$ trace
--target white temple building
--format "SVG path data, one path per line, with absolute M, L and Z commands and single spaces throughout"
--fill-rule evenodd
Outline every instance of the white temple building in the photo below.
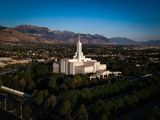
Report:
M 107 66 L 105 65 L 107 64 L 99 64 L 101 63 L 96 60 L 92 60 L 91 58 L 85 58 L 84 54 L 83 56 L 82 47 L 82 43 L 80 41 L 80 36 L 78 36 L 77 48 L 77 52 L 76 50 L 74 57 L 73 55 L 73 59 L 63 59 L 59 61 L 61 62 L 57 63 L 53 63 L 53 73 L 63 73 L 67 75 L 83 74 L 88 73 L 97 73 L 99 71 L 105 71 Z

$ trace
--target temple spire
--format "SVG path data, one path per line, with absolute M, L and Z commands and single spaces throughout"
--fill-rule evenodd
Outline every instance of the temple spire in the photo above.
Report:
M 75 55 L 73 58 L 78 59 L 78 61 L 82 61 L 80 60 L 86 58 L 83 56 L 82 47 L 82 43 L 80 41 L 80 35 L 78 35 L 77 48 Z
M 78 36 L 78 42 L 80 42 L 80 33 Z

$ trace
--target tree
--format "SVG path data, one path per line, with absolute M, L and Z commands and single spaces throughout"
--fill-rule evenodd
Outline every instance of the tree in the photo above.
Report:
M 65 116 L 64 120 L 73 120 L 73 119 L 70 115 L 66 115 L 68 116 Z
M 108 120 L 106 115 L 107 114 L 103 113 L 100 118 L 100 120 Z
M 82 104 L 79 109 L 78 112 L 77 116 L 77 120 L 88 120 L 88 116 L 86 106 L 85 108 L 84 104 Z
M 27 91 L 31 92 L 36 86 L 34 81 L 30 80 L 29 79 L 27 87 Z
M 54 109 L 54 108 L 56 104 L 56 97 L 53 95 L 51 95 L 47 100 L 47 106 Z
M 25 91 L 24 90 L 26 86 L 26 81 L 23 79 L 22 78 L 19 82 L 19 88 L 21 91 Z
M 29 119 L 32 112 L 31 108 L 27 105 L 27 104 L 23 106 L 22 111 L 23 118 L 27 120 Z
M 71 108 L 70 102 L 67 100 L 68 101 L 64 101 L 60 109 L 60 116 L 63 116 L 61 117 L 66 116 L 70 116 Z
M 88 102 L 88 101 L 92 96 L 93 94 L 90 89 L 85 88 L 83 90 L 82 88 L 81 96 L 82 100 L 84 101 L 82 102 Z
M 57 85 L 56 80 L 54 77 L 50 77 L 52 78 L 50 79 L 48 85 L 50 89 L 51 90 L 55 90 Z
M 49 70 L 47 65 L 46 64 L 42 64 L 36 63 L 33 62 L 32 69 L 32 73 L 34 76 L 35 77 L 42 75 L 47 75 L 45 74 L 49 73 Z
M 11 110 L 12 109 L 14 105 L 12 100 L 8 99 L 7 98 L 6 103 L 7 110 Z
M 96 115 L 97 114 L 104 112 L 104 107 L 106 106 L 103 100 L 99 100 L 93 105 L 92 112 L 92 113 Z
M 30 69 L 26 71 L 25 71 L 23 75 L 23 78 L 27 80 L 28 81 L 32 81 L 32 73 Z
M 19 86 L 18 85 L 19 85 L 18 83 L 19 83 L 19 75 L 17 74 L 13 77 L 13 79 L 10 79 L 12 82 L 11 87 L 16 89 L 20 89 L 18 88 Z M 17 84 L 18 84 L 18 85 Z
M 33 100 L 33 102 L 37 104 L 38 106 L 42 104 L 44 100 L 44 97 L 43 92 L 39 91 L 41 92 L 38 92 L 34 95 Z
M 60 90 L 63 91 L 67 91 L 68 90 L 68 86 L 64 83 L 60 85 Z
M 3 85 L 1 79 L 0 81 L 0 87 Z

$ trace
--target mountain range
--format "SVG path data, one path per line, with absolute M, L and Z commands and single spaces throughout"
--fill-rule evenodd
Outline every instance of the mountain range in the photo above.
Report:
M 141 44 L 150 45 L 160 45 L 160 40 L 148 40 L 150 41 L 142 42 L 141 43 Z
M 121 45 L 133 45 L 136 44 L 134 45 L 138 44 L 139 44 L 139 43 L 133 40 L 127 38 L 117 37 L 113 37 L 115 38 L 110 38 L 111 41 L 116 44 Z
M 149 45 L 149 44 L 153 45 L 156 44 L 160 44 L 160 40 L 153 40 L 145 42 L 137 42 L 133 40 L 126 38 L 119 37 L 111 38 L 110 39 L 104 36 L 97 34 L 90 34 L 76 33 L 69 31 L 64 30 L 64 31 L 55 30 L 51 30 L 46 27 L 42 27 L 31 25 L 21 25 L 14 27 L 10 28 L 2 26 L 0 26 L 0 42 L 11 42 L 15 43 L 16 42 L 21 42 L 26 43 L 24 42 L 39 43 L 46 43 L 50 44 L 55 43 L 75 43 L 77 40 L 77 35 L 80 34 L 81 38 L 81 42 L 84 44 L 100 44 L 123 45 L 130 45 L 145 44 Z
M 28 25 L 22 25 L 18 26 L 14 28 L 13 29 L 22 33 L 24 33 L 28 35 L 31 35 L 38 36 L 49 41 L 52 41 L 66 43 L 75 43 L 77 40 L 77 36 L 78 34 L 73 32 L 64 30 L 65 31 L 52 30 L 52 31 L 45 27 L 41 27 Z M 105 44 L 109 44 L 110 42 L 111 41 L 107 38 L 101 35 L 95 34 L 96 35 L 86 34 L 81 34 L 83 33 L 80 34 L 81 38 L 81 42 L 84 44 L 100 44 L 98 43 Z

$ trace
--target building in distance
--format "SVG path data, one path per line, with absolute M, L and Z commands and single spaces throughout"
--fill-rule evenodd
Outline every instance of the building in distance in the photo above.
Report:
M 83 55 L 82 48 L 82 43 L 80 41 L 80 36 L 78 36 L 77 49 L 74 56 L 73 55 L 73 59 L 62 59 L 58 62 L 53 63 L 53 73 L 63 73 L 67 75 L 83 74 L 90 73 L 97 73 L 99 71 L 105 71 L 107 67 L 106 64 L 102 64 L 96 60 L 92 60 L 91 58 L 87 58 Z

